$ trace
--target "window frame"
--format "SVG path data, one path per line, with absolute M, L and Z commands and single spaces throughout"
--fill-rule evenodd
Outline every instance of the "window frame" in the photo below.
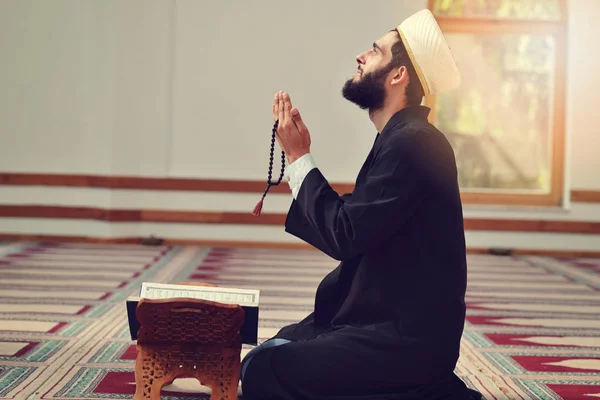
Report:
M 565 178 L 566 106 L 567 54 L 567 7 L 566 0 L 557 0 L 560 14 L 559 19 L 528 19 L 481 17 L 458 17 L 434 15 L 443 33 L 492 34 L 532 34 L 552 36 L 555 40 L 554 85 L 553 113 L 550 192 L 542 194 L 526 194 L 502 192 L 502 189 L 484 189 L 480 188 L 468 189 L 461 188 L 461 196 L 463 204 L 486 205 L 531 206 L 540 206 L 561 207 L 564 203 Z M 435 115 L 436 95 L 425 97 L 424 105 L 431 108 L 429 121 L 435 125 Z M 428 8 L 433 14 L 435 0 L 428 0 Z

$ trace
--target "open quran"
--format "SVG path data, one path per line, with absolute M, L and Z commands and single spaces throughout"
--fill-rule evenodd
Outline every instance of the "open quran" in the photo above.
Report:
M 142 298 L 149 299 L 165 299 L 186 298 L 199 299 L 217 302 L 219 303 L 240 305 L 244 310 L 245 316 L 244 323 L 240 331 L 242 343 L 256 345 L 258 341 L 258 322 L 259 302 L 260 290 L 244 289 L 210 286 L 195 286 L 176 284 L 168 284 L 144 282 L 141 287 L 139 297 L 128 297 L 126 301 L 127 310 L 131 339 L 137 341 L 137 335 L 140 325 L 136 315 L 136 311 L 138 303 Z

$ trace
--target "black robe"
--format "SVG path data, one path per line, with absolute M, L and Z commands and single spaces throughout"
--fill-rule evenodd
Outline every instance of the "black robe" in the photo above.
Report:
M 462 209 L 453 150 L 444 135 L 426 120 L 430 109 L 423 106 L 404 108 L 394 115 L 379 134 L 356 180 L 354 192 L 340 196 L 332 189 L 319 169 L 313 169 L 305 178 L 296 199 L 292 203 L 285 225 L 286 231 L 309 243 L 340 262 L 339 266 L 325 277 L 317 288 L 314 311 L 303 320 L 280 329 L 276 337 L 292 340 L 290 344 L 266 349 L 256 354 L 249 366 L 243 384 L 244 395 L 252 399 L 310 400 L 323 399 L 353 400 L 416 399 L 471 399 L 470 394 L 463 382 L 454 375 L 465 318 L 466 256 Z

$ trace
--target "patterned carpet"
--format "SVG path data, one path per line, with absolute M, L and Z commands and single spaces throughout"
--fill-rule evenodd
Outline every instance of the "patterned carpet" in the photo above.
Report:
M 310 312 L 317 284 L 336 263 L 315 251 L 205 248 L 193 247 L 146 247 L 131 245 L 0 243 L 0 397 L 11 399 L 131 399 L 135 390 L 133 373 L 135 348 L 129 337 L 124 301 L 127 296 L 137 294 L 142 281 L 169 282 L 197 280 L 233 287 L 261 289 L 260 341 L 270 337 L 282 326 L 300 319 Z M 537 257 L 499 257 L 479 255 L 469 257 L 468 317 L 458 372 L 467 384 L 483 393 L 487 399 L 588 399 L 600 396 L 600 260 L 557 259 Z M 181 379 L 163 391 L 163 399 L 208 398 L 207 390 L 191 380 Z

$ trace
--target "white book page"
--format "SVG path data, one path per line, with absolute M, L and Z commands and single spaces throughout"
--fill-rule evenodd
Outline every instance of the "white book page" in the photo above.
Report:
M 179 298 L 189 298 L 200 299 L 218 302 L 226 304 L 234 304 L 250 306 L 258 306 L 259 302 L 259 290 L 243 289 L 220 287 L 179 285 L 144 282 L 141 286 L 140 298 L 156 299 Z

